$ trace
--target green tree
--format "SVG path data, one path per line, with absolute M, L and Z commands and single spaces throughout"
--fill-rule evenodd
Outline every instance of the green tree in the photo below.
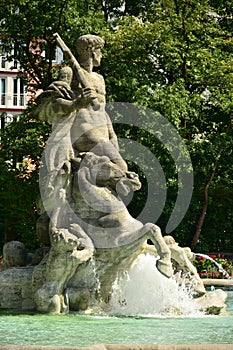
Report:
M 51 83 L 56 66 L 54 66 L 54 57 L 56 44 L 54 40 L 53 33 L 63 33 L 64 39 L 69 42 L 76 39 L 81 33 L 90 31 L 97 34 L 104 22 L 103 15 L 97 11 L 99 5 L 94 1 L 84 1 L 78 2 L 74 0 L 57 0 L 53 1 L 37 0 L 30 1 L 24 0 L 9 1 L 3 0 L 0 5 L 0 18 L 2 18 L 0 30 L 0 34 L 2 45 L 8 54 L 8 59 L 12 60 L 16 60 L 20 62 L 21 72 L 27 74 L 26 79 L 30 79 L 28 83 L 35 89 L 44 89 Z
M 25 78 L 32 97 L 29 106 L 24 115 L 20 115 L 20 119 L 14 121 L 1 131 L 1 148 L 0 152 L 1 162 L 1 226 L 1 244 L 12 239 L 21 239 L 30 249 L 38 244 L 35 237 L 35 226 L 37 218 L 36 201 L 39 194 L 38 181 L 38 169 L 40 157 L 44 146 L 49 134 L 50 127 L 45 123 L 35 121 L 31 114 L 31 109 L 34 95 L 38 89 L 46 89 L 56 75 L 59 67 L 53 64 L 55 45 L 53 36 L 55 32 L 63 33 L 63 37 L 73 50 L 78 36 L 87 32 L 98 34 L 104 23 L 103 13 L 97 11 L 100 5 L 93 1 L 76 2 L 72 0 L 64 1 L 46 1 L 42 0 L 28 1 L 23 0 L 9 1 L 2 0 L 0 4 L 0 11 L 1 25 L 0 30 L 1 46 L 8 55 L 7 57 L 9 61 L 17 60 L 20 64 L 20 75 Z
M 108 61 L 106 66 L 109 95 L 113 100 L 128 101 L 148 106 L 158 111 L 176 126 L 186 142 L 192 157 L 195 179 L 194 196 L 185 219 L 173 234 L 180 240 L 195 247 L 202 229 L 209 199 L 214 204 L 214 195 L 223 182 L 226 187 L 231 186 L 232 170 L 231 154 L 232 144 L 232 84 L 233 80 L 232 49 L 232 44 L 230 28 L 227 24 L 232 13 L 228 13 L 226 18 L 221 17 L 222 13 L 218 14 L 219 7 L 214 8 L 211 2 L 201 1 L 164 1 L 154 4 L 154 9 L 138 18 L 126 17 L 119 21 L 115 31 L 110 31 L 108 37 Z M 159 222 L 164 229 L 176 197 L 170 193 L 164 213 Z M 214 246 L 219 237 L 219 228 L 215 228 L 208 247 Z M 168 179 L 175 178 L 172 172 L 172 164 L 166 164 L 165 169 Z M 167 156 L 160 152 L 160 161 L 165 164 Z M 150 149 L 154 150 L 156 143 L 151 139 Z M 227 217 L 230 222 L 224 224 L 229 228 L 232 223 L 230 216 Z M 116 67 L 114 77 L 110 73 Z M 212 213 L 208 211 L 208 217 L 212 218 Z M 228 164 L 228 168 L 224 167 L 223 172 L 223 164 Z M 209 198 L 205 195 L 211 190 Z M 177 183 L 173 181 L 175 191 Z
M 40 162 L 40 157 L 47 139 L 50 131 L 50 127 L 44 124 L 31 119 L 27 113 L 25 115 L 21 115 L 20 120 L 11 123 L 3 130 L 1 130 L 1 142 L 2 146 L 0 155 L 1 159 L 0 171 L 1 187 L 0 201 L 1 203 L 1 214 L 4 222 L 1 228 L 1 232 L 4 237 L 4 241 L 17 240 L 22 240 L 28 248 L 34 248 L 38 244 L 35 234 L 35 228 L 37 216 L 36 200 L 37 202 L 39 194 L 38 177 L 38 170 Z

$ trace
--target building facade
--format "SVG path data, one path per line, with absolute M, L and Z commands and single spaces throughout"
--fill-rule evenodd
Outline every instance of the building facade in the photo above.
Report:
M 17 61 L 8 62 L 6 59 L 6 53 L 2 49 L 0 57 L 0 108 L 1 124 L 1 128 L 4 128 L 6 124 L 10 122 L 25 110 L 27 102 L 27 98 L 26 87 L 24 83 L 24 79 L 18 76 L 19 67 Z
M 15 119 L 17 119 L 22 112 L 26 109 L 27 103 L 30 97 L 30 93 L 28 95 L 24 78 L 19 76 L 19 63 L 16 61 L 12 61 L 10 62 L 6 60 L 6 54 L 3 49 L 0 52 L 0 128 L 3 128 L 9 123 Z M 63 59 L 63 54 L 59 47 L 56 48 L 53 64 L 59 64 Z M 45 52 L 41 53 L 44 57 Z

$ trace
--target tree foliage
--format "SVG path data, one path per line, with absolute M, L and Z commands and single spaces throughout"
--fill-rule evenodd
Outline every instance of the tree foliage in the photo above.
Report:
M 40 157 L 43 150 L 50 131 L 50 127 L 44 124 L 31 119 L 27 113 L 20 116 L 20 120 L 11 123 L 3 130 L 1 130 L 1 141 L 2 145 L 0 157 L 1 157 L 0 167 L 1 189 L 1 213 L 3 221 L 1 229 L 5 241 L 16 240 L 22 240 L 28 248 L 33 248 L 38 244 L 35 233 L 35 229 L 37 217 L 37 211 L 36 204 L 39 195 L 38 174 L 38 170 L 40 162 Z
M 232 124 L 233 60 L 232 27 L 232 7 L 230 1 L 182 0 L 142 1 L 122 0 L 111 1 L 37 0 L 30 1 L 20 0 L 9 1 L 3 0 L 0 6 L 2 20 L 1 33 L 2 40 L 7 50 L 14 44 L 13 58 L 20 60 L 22 71 L 30 75 L 35 88 L 46 88 L 53 78 L 56 69 L 52 61 L 54 49 L 53 32 L 59 32 L 75 54 L 75 41 L 80 34 L 89 33 L 100 35 L 105 39 L 106 43 L 101 71 L 105 77 L 107 88 L 107 97 L 109 101 L 129 102 L 147 107 L 160 112 L 165 118 L 175 126 L 185 141 L 191 156 L 194 170 L 194 190 L 189 209 L 183 221 L 172 234 L 182 244 L 191 244 L 201 216 L 203 221 L 192 247 L 202 251 L 221 249 L 226 250 L 233 246 L 232 229 L 232 180 L 233 176 L 232 155 Z M 173 208 L 177 191 L 177 173 L 171 157 L 157 140 L 143 130 L 116 125 L 118 136 L 133 138 L 147 147 L 157 155 L 166 175 L 168 190 L 168 197 L 163 213 L 157 222 L 164 229 Z M 4 151 L 5 141 L 11 155 L 5 152 L 2 157 L 5 160 L 31 155 L 33 149 L 40 154 L 34 144 L 38 135 L 46 137 L 46 126 L 36 122 L 32 138 L 19 137 L 13 130 L 13 126 L 7 128 L 8 139 L 2 139 Z M 146 201 L 146 185 L 130 208 L 133 213 L 137 213 Z M 2 174 L 3 184 L 9 174 L 15 179 L 16 170 L 7 168 Z M 27 130 L 31 129 L 29 111 Z M 31 186 L 29 179 L 24 179 L 25 183 Z M 40 55 L 46 49 L 46 58 Z M 141 173 L 142 181 L 147 182 Z M 205 196 L 207 190 L 207 203 Z M 17 125 L 23 124 L 22 120 Z

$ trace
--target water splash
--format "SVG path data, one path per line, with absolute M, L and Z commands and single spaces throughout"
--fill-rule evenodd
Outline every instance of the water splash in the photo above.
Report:
M 216 261 L 208 255 L 199 253 L 195 253 L 196 256 L 199 256 L 211 261 L 218 267 L 218 271 L 222 273 L 223 273 L 224 276 L 228 279 L 232 279 L 228 273 L 222 266 L 221 264 Z
M 99 276 L 97 270 L 95 259 L 94 260 L 93 255 L 90 260 L 90 263 L 93 275 L 94 281 L 95 281 L 94 292 L 96 296 L 96 299 L 99 299 L 99 304 L 101 304 L 103 300 L 102 301 L 101 294 L 101 286 Z
M 203 315 L 199 310 L 197 304 L 193 298 L 191 289 L 188 290 L 185 286 L 185 281 L 180 285 L 175 279 L 171 278 L 169 279 L 160 274 L 156 267 L 156 262 L 157 258 L 149 254 L 140 254 L 136 260 L 127 272 L 126 272 L 116 280 L 113 286 L 113 290 L 110 302 L 111 314 L 149 317 L 160 316 L 199 316 Z

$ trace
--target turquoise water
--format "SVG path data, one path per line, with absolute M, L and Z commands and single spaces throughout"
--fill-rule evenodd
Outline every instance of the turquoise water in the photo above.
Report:
M 110 317 L 88 316 L 73 314 L 57 316 L 20 314 L 16 315 L 0 315 L 0 344 L 23 344 L 63 346 L 86 346 L 95 343 L 143 343 L 166 344 L 192 344 L 197 343 L 208 344 L 233 344 L 233 292 L 228 292 L 228 298 L 227 302 L 229 314 L 228 316 L 179 317 L 175 318 L 169 317 L 145 318 L 137 317 Z

